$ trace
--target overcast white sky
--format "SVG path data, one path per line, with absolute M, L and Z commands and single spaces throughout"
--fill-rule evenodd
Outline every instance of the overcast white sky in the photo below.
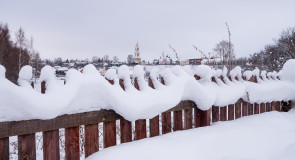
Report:
M 205 52 L 211 51 L 215 44 L 224 39 L 227 39 L 227 32 L 225 22 L 228 22 L 232 33 L 232 42 L 234 43 L 237 57 L 247 56 L 252 53 L 263 49 L 264 45 L 273 43 L 273 38 L 277 37 L 283 29 L 295 26 L 295 0 L 208 0 L 204 1 L 192 0 L 149 0 L 145 1 L 135 0 L 104 0 L 106 1 L 98 0 L 52 0 L 48 1 L 34 0 L 0 0 L 0 22 L 7 23 L 12 31 L 12 36 L 19 27 L 22 27 L 28 37 L 33 36 L 35 48 L 40 52 L 42 58 L 51 58 L 62 57 L 63 59 L 70 58 L 90 58 L 93 56 L 101 57 L 107 54 L 111 57 L 118 56 L 120 60 L 125 60 L 129 54 L 133 54 L 136 42 L 138 39 L 142 58 L 148 60 L 160 57 L 163 51 L 173 57 L 174 55 L 169 48 L 169 43 L 177 50 L 181 59 L 199 57 L 200 55 L 196 53 L 192 45 L 196 45 Z

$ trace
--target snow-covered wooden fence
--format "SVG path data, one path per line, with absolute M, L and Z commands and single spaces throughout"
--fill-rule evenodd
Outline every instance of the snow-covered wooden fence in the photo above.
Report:
M 141 119 L 135 121 L 135 127 L 134 138 L 132 138 L 132 122 L 128 121 L 114 111 L 102 109 L 98 111 L 94 111 L 81 113 L 61 115 L 53 119 L 43 120 L 34 119 L 28 120 L 4 122 L 0 122 L 0 159 L 9 160 L 9 137 L 14 136 L 18 136 L 18 159 L 32 160 L 36 159 L 35 136 L 36 132 L 43 132 L 43 156 L 45 160 L 60 159 L 59 140 L 59 129 L 65 128 L 65 158 L 69 160 L 76 160 L 80 159 L 79 142 L 79 126 L 85 125 L 85 155 L 86 157 L 99 150 L 99 127 L 98 123 L 103 123 L 103 147 L 106 148 L 117 145 L 116 133 L 120 132 L 120 143 L 124 143 L 142 139 L 149 137 L 153 137 L 175 131 L 207 126 L 212 123 L 220 121 L 234 120 L 241 117 L 276 110 L 280 112 L 281 104 L 278 100 L 270 103 L 256 103 L 252 104 L 241 99 L 235 103 L 222 107 L 213 106 L 208 110 L 204 111 L 199 109 L 195 103 L 191 101 L 182 101 L 174 107 L 149 120 Z M 46 92 L 45 82 L 41 82 L 42 93 Z M 137 79 L 135 78 L 134 83 L 135 89 L 140 89 Z M 149 77 L 148 82 L 149 87 L 154 88 L 152 80 Z M 120 79 L 119 84 L 124 90 L 124 80 Z M 119 131 L 116 126 L 116 120 L 120 120 L 120 124 Z M 108 80 L 110 84 L 114 84 L 114 80 Z M 258 82 L 253 76 L 250 80 Z M 200 79 L 199 75 L 195 75 L 196 80 Z M 161 83 L 165 85 L 164 79 L 161 79 Z M 216 82 L 213 76 L 212 83 Z M 149 132 L 147 132 L 147 126 L 149 126 Z

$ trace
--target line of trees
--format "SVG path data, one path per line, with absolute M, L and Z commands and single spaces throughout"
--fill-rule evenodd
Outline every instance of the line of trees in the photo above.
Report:
M 278 39 L 274 39 L 275 44 L 271 45 L 266 45 L 263 50 L 262 50 L 251 55 L 250 55 L 248 67 L 249 69 L 253 69 L 257 67 L 261 69 L 269 71 L 274 70 L 280 70 L 283 66 L 284 63 L 289 59 L 294 59 L 295 57 L 295 27 L 291 28 L 287 28 L 287 29 L 282 31 Z
M 33 37 L 29 40 L 26 38 L 24 30 L 21 27 L 15 34 L 15 41 L 12 41 L 9 28 L 7 24 L 4 24 L 0 23 L 0 64 L 4 66 L 6 69 L 6 77 L 11 81 L 14 83 L 17 83 L 19 71 L 24 65 L 28 65 L 31 64 L 34 68 L 38 68 L 38 62 L 41 61 L 40 58 L 39 53 L 34 50 L 33 45 Z

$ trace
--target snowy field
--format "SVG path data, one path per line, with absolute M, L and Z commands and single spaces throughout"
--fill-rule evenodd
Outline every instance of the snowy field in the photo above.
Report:
M 277 112 L 275 111 L 241 118 L 235 121 L 221 122 L 215 123 L 211 126 L 183 131 L 179 131 L 161 136 L 123 144 L 100 151 L 87 158 L 87 160 L 114 160 L 118 159 L 139 160 L 155 160 L 159 159 L 180 160 L 196 159 L 205 160 L 295 160 L 295 111 L 294 109 L 289 112 Z

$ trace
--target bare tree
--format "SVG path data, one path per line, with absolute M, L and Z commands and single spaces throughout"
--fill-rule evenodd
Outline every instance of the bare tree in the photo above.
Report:
M 24 52 L 25 49 L 27 49 L 28 43 L 27 44 L 27 39 L 25 38 L 25 34 L 22 28 L 21 28 L 16 32 L 15 37 L 16 35 L 16 40 L 15 44 L 19 51 L 18 52 L 18 71 L 20 70 L 24 63 L 26 63 L 29 59 L 29 57 L 28 56 L 24 56 L 23 52 Z
M 119 62 L 119 58 L 116 56 L 113 57 L 113 62 Z
M 221 60 L 224 66 L 226 64 L 228 65 L 230 60 L 234 59 L 235 58 L 234 53 L 234 49 L 233 44 L 229 44 L 229 42 L 225 40 L 224 40 L 220 41 L 220 42 L 216 44 L 215 48 L 213 48 L 213 51 L 217 54 L 218 54 L 221 59 Z M 231 51 L 228 50 L 231 49 Z M 232 47 L 229 47 L 230 46 Z
M 179 59 L 177 51 L 169 44 L 170 49 L 173 51 L 177 59 L 178 63 L 179 66 L 180 64 L 180 59 Z

